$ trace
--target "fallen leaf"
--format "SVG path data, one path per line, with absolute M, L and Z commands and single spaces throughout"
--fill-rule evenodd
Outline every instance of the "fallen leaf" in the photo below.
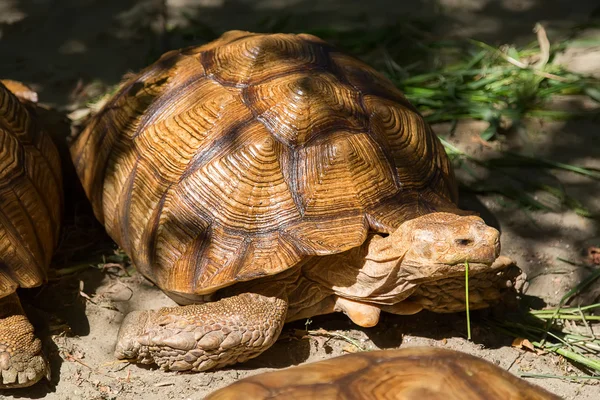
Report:
M 524 338 L 515 338 L 512 343 L 512 347 L 513 347 L 521 349 L 525 349 L 529 350 L 533 352 L 536 352 L 535 348 L 531 342 L 528 339 Z
M 537 23 L 534 28 L 534 32 L 537 34 L 537 37 L 540 49 L 540 58 L 534 67 L 539 70 L 543 69 L 549 61 L 550 53 L 550 44 L 546 32 L 544 28 L 541 24 Z

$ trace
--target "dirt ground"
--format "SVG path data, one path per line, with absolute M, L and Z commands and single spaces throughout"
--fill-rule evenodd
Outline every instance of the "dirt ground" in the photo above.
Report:
M 117 268 L 118 255 L 105 259 L 104 268 L 89 268 L 53 279 L 44 287 L 23 292 L 24 304 L 39 333 L 52 364 L 52 381 L 39 383 L 32 388 L 1 392 L 0 398 L 97 399 L 197 399 L 240 378 L 265 371 L 328 358 L 358 350 L 339 334 L 355 339 L 364 350 L 430 345 L 464 351 L 484 358 L 516 374 L 574 375 L 580 371 L 560 357 L 547 354 L 540 356 L 511 347 L 511 339 L 488 328 L 482 321 L 491 310 L 472 314 L 473 340 L 466 340 L 466 321 L 463 314 L 439 315 L 424 312 L 410 317 L 384 315 L 376 328 L 357 328 L 342 314 L 314 318 L 308 327 L 311 331 L 324 330 L 330 335 L 297 335 L 297 330 L 306 329 L 304 320 L 285 327 L 282 338 L 265 354 L 244 364 L 222 370 L 196 374 L 164 373 L 157 369 L 115 362 L 113 350 L 119 324 L 126 312 L 175 304 L 130 267 L 127 271 Z M 192 44 L 195 39 L 161 36 L 161 19 L 158 1 L 90 0 L 0 0 L 0 77 L 25 81 L 38 90 L 41 101 L 65 113 L 74 110 L 83 91 L 94 91 L 118 82 L 123 74 L 146 65 L 162 49 Z M 534 22 L 543 22 L 549 35 L 600 14 L 596 1 L 518 0 L 491 1 L 481 0 L 364 1 L 250 0 L 170 0 L 167 25 L 184 29 L 191 19 L 208 24 L 213 30 L 254 29 L 258 21 L 274 16 L 293 14 L 292 29 L 326 26 L 347 27 L 356 24 L 379 24 L 401 20 L 425 19 L 433 24 L 440 37 L 473 37 L 495 44 L 531 41 Z M 529 212 L 498 196 L 474 196 L 464 192 L 461 206 L 480 212 L 487 222 L 501 229 L 503 253 L 514 259 L 530 276 L 526 300 L 554 306 L 562 296 L 592 271 L 560 261 L 558 257 L 580 263 L 588 246 L 600 246 L 600 231 L 597 221 L 568 212 Z M 600 138 L 598 121 L 579 120 L 566 122 L 530 121 L 523 136 L 509 138 L 512 148 L 549 159 L 600 169 Z M 95 251 L 105 243 L 103 254 L 110 256 L 116 247 L 106 239 L 81 198 L 74 191 L 67 200 L 65 237 L 54 265 L 59 269 L 78 258 L 95 257 L 95 264 L 103 261 Z M 571 173 L 557 173 L 567 192 L 596 214 L 600 213 L 600 183 Z M 527 378 L 531 381 L 567 399 L 600 399 L 600 385 L 588 382 Z M 570 48 L 559 59 L 572 70 L 600 77 L 600 47 Z M 453 143 L 474 154 L 485 156 L 487 149 L 475 139 L 482 127 L 479 122 L 465 122 L 458 127 Z M 594 286 L 576 300 L 582 303 L 599 302 L 600 285 Z M 594 106 L 570 100 L 566 106 L 576 109 Z M 532 180 L 552 179 L 542 172 L 530 172 Z M 599 32 L 587 28 L 580 35 L 598 37 Z M 447 124 L 434 127 L 440 134 L 448 130 Z M 540 192 L 539 201 L 551 201 Z M 90 242 L 96 244 L 94 252 L 88 248 Z

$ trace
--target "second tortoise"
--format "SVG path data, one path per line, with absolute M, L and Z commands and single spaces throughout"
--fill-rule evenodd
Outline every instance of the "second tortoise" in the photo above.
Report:
M 21 83 L 9 80 L 0 80 L 0 390 L 31 386 L 43 377 L 50 378 L 49 365 L 42 351 L 42 344 L 34 333 L 34 328 L 27 317 L 20 302 L 18 289 L 37 287 L 46 281 L 49 264 L 59 239 L 63 202 L 61 165 L 58 151 L 39 117 L 36 106 L 37 94 Z
M 247 377 L 209 395 L 205 400 L 298 400 L 302 399 L 337 400 L 479 400 L 561 400 L 558 396 L 530 383 L 483 359 L 462 352 L 432 347 L 408 347 L 397 350 L 362 352 Z
M 120 328 L 116 357 L 157 364 L 165 370 L 200 371 L 236 363 L 259 355 L 276 341 L 285 322 L 338 311 L 346 313 L 356 324 L 366 327 L 377 325 L 381 311 L 409 315 L 424 309 L 440 312 L 464 311 L 464 263 L 468 261 L 471 275 L 470 308 L 484 308 L 497 301 L 519 271 L 500 256 L 499 231 L 457 207 L 457 188 L 450 162 L 441 144 L 421 116 L 392 83 L 369 66 L 308 34 L 256 34 L 232 30 L 207 45 L 168 52 L 152 65 L 127 80 L 70 147 L 75 166 L 96 215 L 111 236 L 131 258 L 138 270 L 182 306 L 150 311 L 134 311 L 127 315 Z

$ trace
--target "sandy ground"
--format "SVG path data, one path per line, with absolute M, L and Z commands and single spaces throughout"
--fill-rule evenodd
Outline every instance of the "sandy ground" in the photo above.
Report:
M 126 272 L 108 263 L 105 269 L 91 268 L 63 277 L 55 276 L 46 287 L 23 292 L 24 303 L 44 343 L 52 365 L 53 379 L 28 389 L 1 392 L 0 398 L 97 399 L 200 399 L 212 391 L 245 376 L 356 351 L 356 347 L 334 334 L 341 334 L 356 340 L 364 350 L 426 345 L 455 349 L 478 355 L 514 373 L 569 375 L 580 372 L 562 358 L 551 355 L 539 356 L 510 347 L 511 339 L 490 330 L 482 321 L 488 312 L 473 313 L 473 341 L 467 341 L 465 316 L 424 313 L 409 317 L 384 315 L 376 328 L 359 329 L 341 314 L 314 318 L 307 329 L 327 331 L 330 335 L 297 335 L 306 326 L 304 321 L 286 326 L 281 339 L 263 355 L 242 365 L 218 371 L 196 374 L 165 373 L 153 368 L 116 363 L 112 353 L 119 324 L 126 312 L 174 304 L 163 293 L 130 268 Z M 69 1 L 31 0 L 0 0 L 0 77 L 24 80 L 38 90 L 42 101 L 66 112 L 73 109 L 82 91 L 117 83 L 125 72 L 145 66 L 164 47 L 177 47 L 199 39 L 165 38 L 157 34 L 161 25 L 156 1 L 78 0 Z M 267 1 L 171 0 L 168 24 L 184 27 L 190 17 L 210 25 L 215 30 L 250 29 L 267 16 L 293 14 L 292 28 L 319 26 L 348 26 L 366 21 L 373 24 L 402 20 L 423 19 L 434 22 L 439 35 L 463 37 L 472 36 L 495 44 L 530 41 L 533 24 L 543 20 L 551 38 L 554 31 L 586 21 L 598 10 L 593 1 L 509 1 L 462 0 L 394 2 L 380 0 L 344 2 L 344 7 L 334 1 L 274 0 Z M 475 196 L 463 194 L 463 207 L 477 210 L 491 224 L 501 228 L 503 252 L 516 260 L 531 278 L 526 300 L 552 305 L 591 271 L 559 261 L 558 257 L 581 263 L 587 247 L 600 244 L 599 224 L 570 212 L 547 213 L 526 211 L 498 196 Z M 600 168 L 598 123 L 589 121 L 547 122 L 531 121 L 524 130 L 526 137 L 509 138 L 511 148 L 559 161 Z M 54 266 L 58 268 L 90 256 L 101 262 L 92 251 L 105 244 L 103 254 L 110 256 L 116 247 L 105 238 L 80 197 L 73 193 L 68 200 L 64 241 Z M 576 175 L 558 174 L 567 192 L 594 212 L 600 212 L 600 183 Z M 568 399 L 600 399 L 600 385 L 589 383 L 573 383 L 556 379 L 529 379 Z M 579 72 L 600 75 L 600 48 L 570 49 L 560 57 L 562 63 Z M 474 139 L 482 127 L 478 122 L 461 124 L 453 141 L 461 148 L 484 157 L 487 149 Z M 586 303 L 599 300 L 600 286 L 596 285 L 577 300 Z M 550 177 L 532 170 L 530 178 L 542 181 Z M 570 102 L 568 107 L 589 107 L 584 103 Z M 434 129 L 443 134 L 449 127 L 441 124 Z M 57 133 L 60 137 L 68 136 L 68 126 Z M 539 201 L 548 200 L 540 192 Z M 592 30 L 582 34 L 598 35 Z

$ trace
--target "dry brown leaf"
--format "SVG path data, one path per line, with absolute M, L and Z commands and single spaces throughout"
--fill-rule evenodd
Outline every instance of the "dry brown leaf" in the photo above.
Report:
M 532 343 L 527 339 L 525 338 L 515 338 L 512 343 L 512 347 L 518 348 L 521 349 L 525 349 L 529 350 L 533 352 L 536 352 L 536 350 Z
M 544 28 L 541 24 L 537 23 L 534 28 L 534 31 L 537 35 L 538 42 L 540 47 L 540 58 L 534 67 L 537 69 L 543 69 L 548 62 L 550 57 L 550 44 L 546 32 Z

